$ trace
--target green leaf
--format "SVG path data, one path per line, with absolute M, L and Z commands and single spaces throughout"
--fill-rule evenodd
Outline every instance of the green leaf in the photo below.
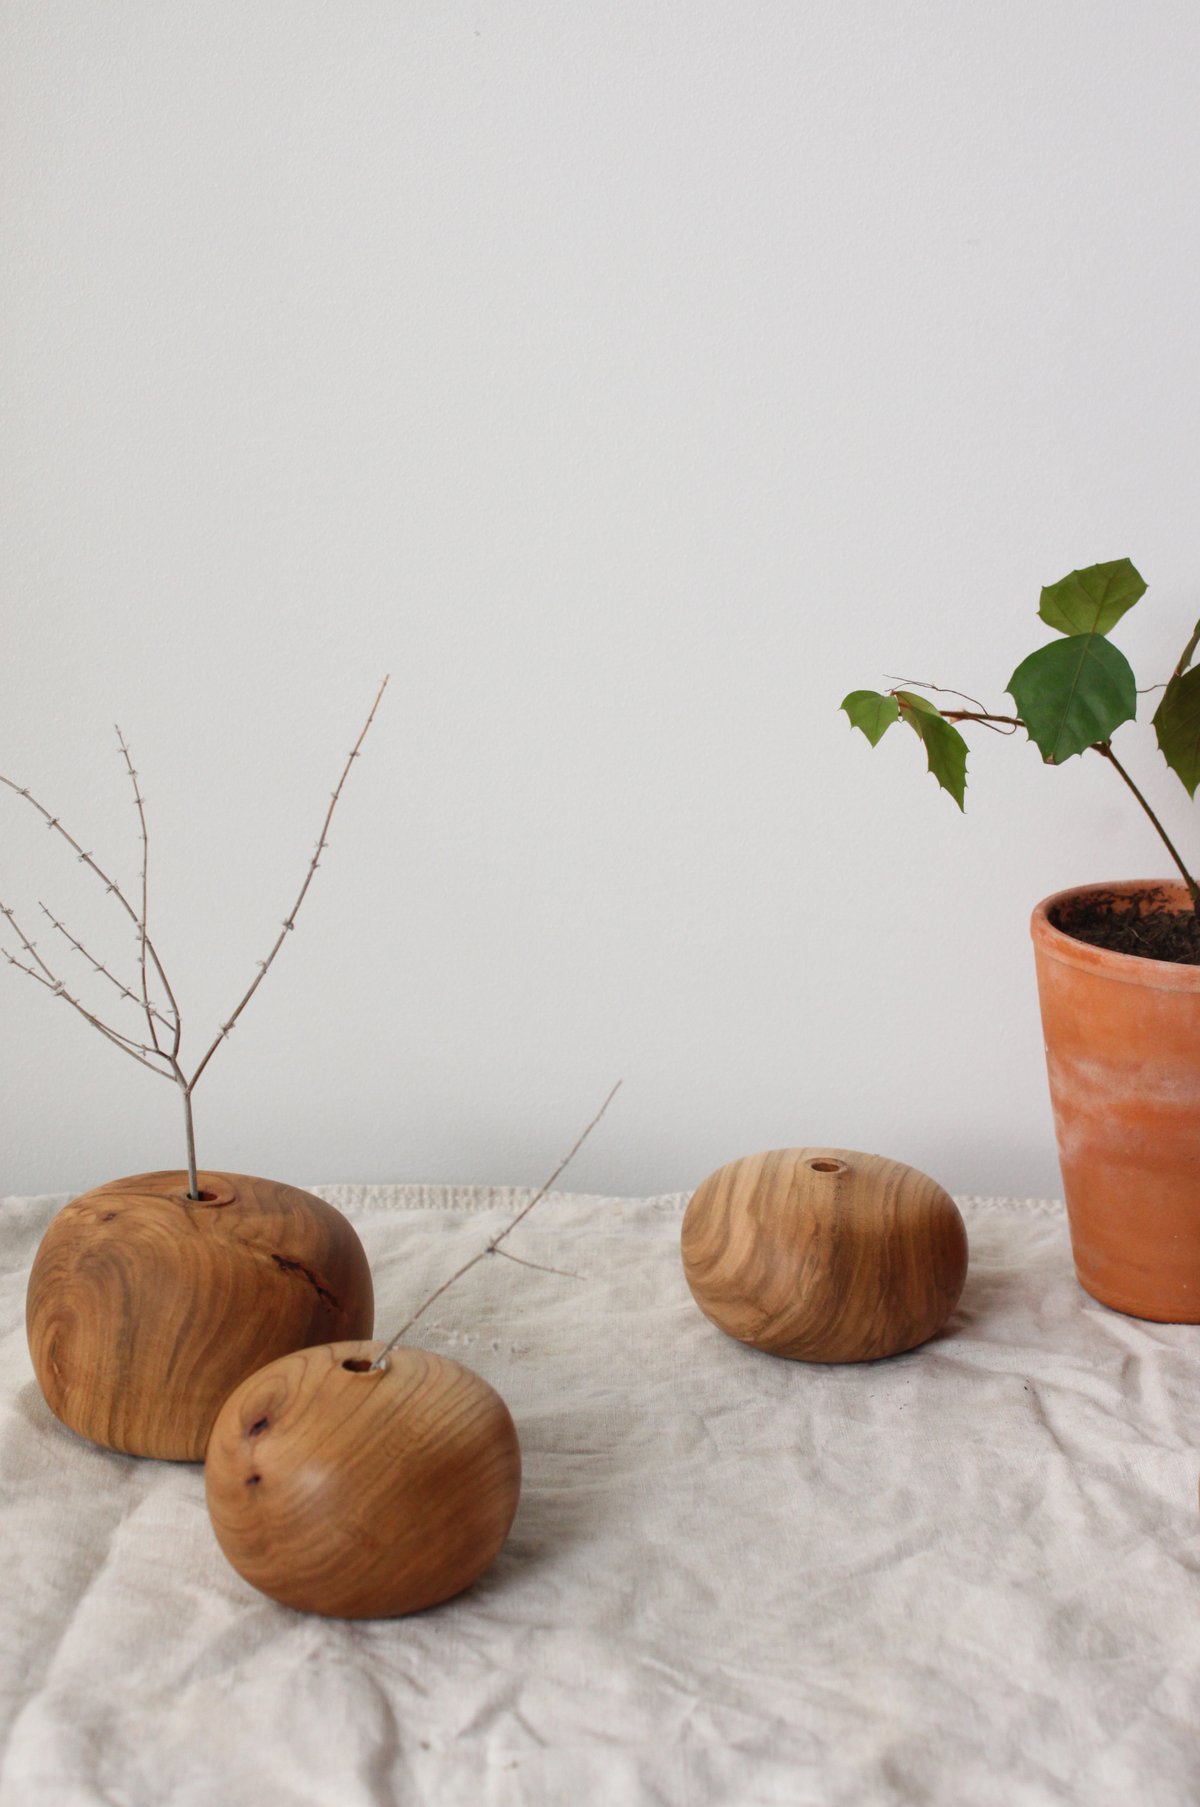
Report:
M 1177 775 L 1193 800 L 1200 780 L 1200 668 L 1176 672 L 1166 687 L 1153 721 L 1159 746 L 1168 765 Z M 1185 658 L 1195 650 L 1195 635 Z
M 889 726 L 899 718 L 899 707 L 895 698 L 870 690 L 860 690 L 848 694 L 840 706 L 848 715 L 852 726 L 860 729 L 872 746 L 876 746 Z
M 1172 677 L 1182 677 L 1190 665 L 1198 644 L 1200 644 L 1200 622 L 1198 622 L 1181 655 Z
M 1145 592 L 1147 586 L 1129 559 L 1125 558 L 1077 570 L 1042 590 L 1038 615 L 1051 627 L 1064 635 L 1107 634 Z
M 898 691 L 896 695 L 902 717 L 918 736 L 926 749 L 928 768 L 941 787 L 953 797 L 962 811 L 965 807 L 967 744 L 960 732 L 925 698 L 909 691 Z
M 1016 668 L 1008 687 L 1027 730 L 1048 763 L 1058 764 L 1096 743 L 1108 740 L 1116 728 L 1136 715 L 1136 686 L 1133 672 L 1123 654 L 1099 633 L 1083 633 L 1053 642 L 1035 651 Z
M 940 716 L 940 712 L 934 704 L 926 697 L 918 693 L 905 690 L 898 690 L 894 694 L 907 708 L 914 709 L 921 713 Z

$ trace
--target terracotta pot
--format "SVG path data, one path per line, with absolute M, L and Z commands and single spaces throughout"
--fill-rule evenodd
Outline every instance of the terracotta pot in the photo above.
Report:
M 1075 940 L 1057 925 L 1069 921 L 1072 909 L 1102 893 L 1132 911 L 1190 908 L 1185 887 L 1165 880 L 1081 887 L 1059 893 L 1038 904 L 1031 921 L 1052 1103 L 1077 1277 L 1086 1291 L 1105 1305 L 1133 1316 L 1167 1322 L 1200 1322 L 1200 968 L 1118 953 Z
M 27 1296 L 27 1333 L 37 1380 L 52 1411 L 73 1430 L 96 1443 L 129 1454 L 201 1461 L 216 1414 L 232 1390 L 264 1364 L 307 1345 L 369 1337 L 373 1328 L 373 1287 L 365 1253 L 351 1224 L 329 1204 L 298 1188 L 245 1175 L 201 1172 L 199 1201 L 188 1199 L 186 1173 L 161 1171 L 112 1182 L 73 1200 L 53 1218 L 33 1262 Z

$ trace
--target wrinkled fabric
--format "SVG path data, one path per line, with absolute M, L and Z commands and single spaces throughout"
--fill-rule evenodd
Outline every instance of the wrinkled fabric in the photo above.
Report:
M 432 1307 L 410 1339 L 471 1365 L 505 1396 L 520 1431 L 525 1479 L 514 1531 L 489 1573 L 457 1601 L 410 1619 L 354 1625 L 293 1613 L 254 1593 L 226 1564 L 208 1526 L 200 1467 L 129 1459 L 85 1445 L 50 1416 L 33 1381 L 22 1328 L 25 1276 L 56 1199 L 6 1202 L 0 1282 L 0 1593 L 0 1807 L 378 1807 L 512 1807 L 531 1802 L 694 1807 L 1051 1807 L 1195 1807 L 1200 1797 L 1200 1329 L 1142 1323 L 1104 1310 L 1075 1286 L 1061 1208 L 1041 1201 L 962 1200 L 972 1254 L 966 1290 L 948 1331 L 920 1350 L 877 1364 L 823 1368 L 770 1359 L 726 1340 L 693 1306 L 678 1259 L 682 1197 L 629 1200 L 555 1194 L 510 1239 L 514 1254 L 582 1277 L 540 1273 L 496 1257 L 483 1262 Z M 325 1187 L 356 1224 L 375 1270 L 379 1333 L 386 1334 L 530 1197 L 497 1188 Z

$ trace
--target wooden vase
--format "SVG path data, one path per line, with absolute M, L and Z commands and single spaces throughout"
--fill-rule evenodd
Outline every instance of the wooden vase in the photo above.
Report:
M 54 1217 L 35 1256 L 27 1293 L 27 1333 L 36 1376 L 50 1409 L 71 1429 L 98 1444 L 124 1453 L 189 1461 L 201 1461 L 217 1411 L 235 1386 L 267 1361 L 308 1344 L 372 1333 L 374 1292 L 365 1253 L 353 1228 L 337 1210 L 308 1192 L 272 1180 L 213 1172 L 199 1174 L 200 1200 L 189 1199 L 187 1175 L 162 1171 L 117 1180 L 78 1197 Z
M 216 1537 L 229 1562 L 250 1584 L 290 1608 L 347 1618 L 392 1617 L 436 1605 L 473 1583 L 504 1544 L 520 1497 L 520 1448 L 515 1427 L 503 1400 L 481 1377 L 450 1359 L 406 1346 L 391 1352 L 380 1370 L 370 1366 L 382 1344 L 347 1342 L 302 1350 L 272 1363 L 238 1386 L 217 1416 L 204 1467 L 207 1500 Z
M 775 1150 L 732 1162 L 709 1177 L 690 1200 L 682 1225 L 682 1256 L 687 1281 L 701 1310 L 728 1335 L 759 1349 L 794 1359 L 827 1363 L 869 1360 L 901 1353 L 927 1340 L 946 1323 L 959 1298 L 968 1268 L 965 1224 L 951 1198 L 934 1180 L 901 1162 L 831 1147 Z

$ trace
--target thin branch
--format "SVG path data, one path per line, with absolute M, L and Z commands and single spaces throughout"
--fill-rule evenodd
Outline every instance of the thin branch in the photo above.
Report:
M 137 774 L 119 724 L 114 724 L 122 756 L 131 782 L 139 818 L 142 847 L 141 876 L 141 909 L 137 921 L 139 937 L 139 962 L 142 1000 L 152 1042 L 157 1050 L 160 1046 L 155 1025 L 155 1012 L 150 998 L 147 961 L 148 939 L 148 831 L 143 798 L 139 787 Z M 181 1024 L 177 1015 L 174 1027 L 173 1055 L 178 1053 L 181 1034 Z
M 579 1281 L 583 1281 L 586 1277 L 576 1272 L 534 1262 L 516 1255 L 510 1251 L 491 1244 L 485 1253 L 500 1255 L 506 1259 L 530 1269 Z
M 137 994 L 106 966 L 95 958 L 91 953 L 71 932 L 62 921 L 55 917 L 44 902 L 39 902 L 39 907 L 55 929 L 61 933 L 72 947 L 85 958 L 97 973 L 103 975 L 115 986 L 122 997 L 133 1002 L 138 1003 Z M 171 1030 L 173 1026 L 170 1020 L 152 1006 L 157 1021 L 167 1030 Z
M 1173 673 L 1173 679 L 1178 679 L 1182 677 L 1190 665 L 1198 645 L 1200 645 L 1200 622 L 1198 622 L 1182 652 Z
M 953 688 L 941 686 L 925 680 L 915 680 L 895 677 L 891 674 L 884 674 L 889 683 L 900 688 L 912 688 L 957 696 L 970 703 L 977 709 L 987 715 L 986 706 L 980 701 L 969 694 Z
M 989 711 L 978 700 L 960 691 L 918 680 L 891 680 L 895 687 L 887 693 L 895 698 L 899 689 L 914 688 L 958 696 L 969 702 L 977 704 L 977 708 L 970 710 L 937 710 L 943 719 L 950 723 L 966 721 L 976 722 L 1004 735 L 1010 735 L 1026 725 L 1021 718 Z
M 1010 736 L 1026 726 L 1022 718 L 985 712 L 957 711 L 940 711 L 944 720 L 953 723 L 965 721 L 975 722 L 1003 735 Z
M 25 787 L 0 774 L 0 783 L 28 802 L 42 817 L 48 827 L 64 838 L 76 853 L 80 862 L 88 866 L 117 900 L 136 925 L 139 921 L 137 913 L 119 886 L 98 864 L 90 851 L 86 851 L 55 816 Z M 166 994 L 172 1015 L 178 1020 L 178 1007 L 168 980 L 152 941 L 147 937 L 146 947 Z
M 1145 797 L 1130 775 L 1116 758 L 1108 741 L 1094 744 L 1094 750 L 1101 754 L 1114 768 L 1134 795 L 1156 831 L 1181 875 L 1188 890 L 1194 913 L 1200 920 L 1200 888 L 1189 872 L 1161 822 Z
M 172 1076 L 161 1067 L 153 1064 L 154 1058 L 165 1059 L 160 1050 L 134 1041 L 101 1020 L 72 995 L 38 952 L 36 944 L 25 934 L 10 907 L 0 904 L 0 915 L 6 917 L 22 945 L 36 965 L 26 965 L 7 949 L 0 949 L 8 963 L 37 981 L 54 995 L 65 1000 L 109 1041 L 153 1072 L 167 1078 Z
M 379 1353 L 370 1366 L 374 1371 L 386 1367 L 386 1358 L 406 1334 L 431 1306 L 461 1278 L 487 1256 L 494 1253 L 509 1254 L 498 1246 L 509 1236 L 547 1194 L 578 1152 L 606 1112 L 622 1083 L 619 1079 L 609 1093 L 599 1110 L 548 1179 L 503 1230 L 464 1264 L 429 1296 L 408 1319 Z
M 188 1084 L 189 1091 L 193 1088 L 222 1041 L 226 1039 L 273 963 L 287 935 L 295 927 L 295 920 L 320 862 L 320 857 L 326 845 L 330 822 L 353 763 L 359 756 L 364 739 L 371 726 L 390 677 L 385 675 L 366 721 L 353 748 L 350 752 L 326 813 L 320 836 L 299 893 L 266 960 L 260 962 L 257 975 L 205 1053 Z

